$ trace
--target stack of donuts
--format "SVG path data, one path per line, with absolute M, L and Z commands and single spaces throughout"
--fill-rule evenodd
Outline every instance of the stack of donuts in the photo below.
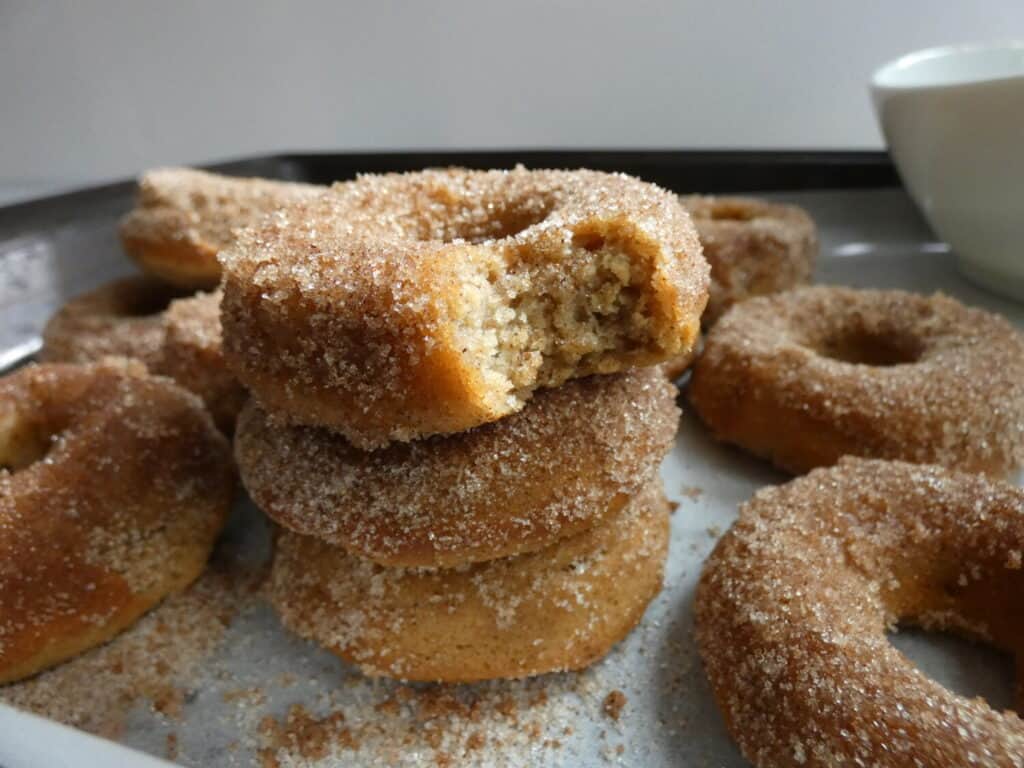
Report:
M 673 195 L 630 178 L 590 172 L 527 171 L 521 168 L 506 172 L 432 171 L 402 175 L 368 176 L 283 208 L 221 253 L 224 351 L 228 364 L 252 396 L 238 420 L 234 453 L 251 499 L 280 525 L 267 593 L 286 626 L 375 675 L 448 682 L 521 677 L 586 666 L 602 656 L 636 624 L 660 586 L 668 544 L 668 510 L 657 473 L 679 423 L 674 390 L 658 364 L 691 351 L 707 296 L 708 269 L 690 220 Z
M 286 625 L 373 673 L 415 680 L 459 681 L 524 676 L 582 667 L 601 657 L 636 624 L 659 587 L 668 544 L 667 506 L 657 472 L 674 439 L 679 412 L 662 364 L 691 359 L 708 293 L 708 267 L 691 221 L 673 195 L 628 177 L 590 172 L 516 170 L 508 172 L 439 171 L 363 178 L 331 188 L 227 177 L 186 169 L 162 169 L 143 176 L 137 207 L 122 220 L 121 240 L 147 275 L 118 280 L 68 303 L 47 324 L 41 358 L 49 364 L 106 365 L 111 356 L 130 358 L 198 396 L 225 434 L 234 434 L 236 463 L 251 497 L 278 523 L 276 555 L 267 593 Z

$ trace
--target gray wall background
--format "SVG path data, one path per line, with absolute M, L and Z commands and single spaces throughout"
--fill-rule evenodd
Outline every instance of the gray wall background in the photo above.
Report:
M 572 1 L 304 2 L 40 2 L 0 0 L 0 184 L 63 185 L 124 175 L 155 164 L 193 162 L 274 150 L 531 146 L 706 147 L 880 147 L 866 88 L 871 69 L 902 52 L 929 45 L 1024 35 L 1023 0 L 907 0 L 844 2 L 815 0 L 668 2 Z

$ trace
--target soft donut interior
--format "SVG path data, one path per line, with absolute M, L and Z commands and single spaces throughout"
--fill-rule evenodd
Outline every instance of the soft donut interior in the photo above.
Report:
M 463 271 L 463 296 L 469 295 L 472 311 L 461 313 L 457 333 L 460 346 L 488 364 L 483 374 L 491 386 L 517 400 L 535 386 L 556 386 L 584 369 L 591 372 L 616 370 L 609 352 L 621 357 L 649 349 L 653 344 L 655 305 L 651 284 L 652 262 L 626 235 L 611 227 L 579 229 L 557 256 L 512 246 L 499 253 L 482 247 L 476 268 Z

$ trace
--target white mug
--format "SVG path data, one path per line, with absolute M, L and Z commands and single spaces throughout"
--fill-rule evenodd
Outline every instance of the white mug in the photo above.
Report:
M 1024 41 L 943 47 L 909 54 L 878 69 L 870 85 L 875 108 L 892 157 L 905 185 L 937 234 L 953 248 L 964 275 L 991 290 L 1024 302 Z

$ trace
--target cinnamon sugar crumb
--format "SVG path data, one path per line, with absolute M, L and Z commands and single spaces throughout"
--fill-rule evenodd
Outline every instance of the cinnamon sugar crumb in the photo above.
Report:
M 178 756 L 178 737 L 176 732 L 172 731 L 166 735 L 166 756 L 168 760 L 174 761 Z
M 687 499 L 693 501 L 697 500 L 705 492 L 702 488 L 697 486 L 688 485 L 681 487 L 680 494 Z
M 625 694 L 620 690 L 617 689 L 610 692 L 603 701 L 603 711 L 606 716 L 618 722 L 623 709 L 626 705 L 628 700 Z

